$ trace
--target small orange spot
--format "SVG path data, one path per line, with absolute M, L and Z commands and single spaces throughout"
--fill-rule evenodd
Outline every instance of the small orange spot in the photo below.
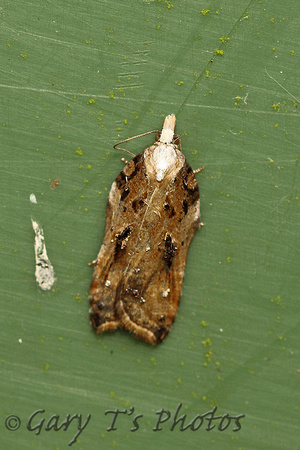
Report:
M 54 179 L 50 186 L 51 189 L 53 189 L 57 186 L 59 186 L 59 179 Z

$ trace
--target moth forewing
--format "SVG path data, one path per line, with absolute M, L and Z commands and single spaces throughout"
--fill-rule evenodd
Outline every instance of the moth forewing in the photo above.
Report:
M 174 142 L 175 122 L 175 115 L 166 116 L 162 131 L 157 142 L 127 163 L 113 184 L 108 199 L 105 236 L 96 261 L 93 278 L 90 290 L 91 322 L 97 334 L 114 330 L 119 327 L 128 330 L 138 338 L 154 345 L 163 341 L 169 332 L 176 315 L 179 305 L 187 253 L 191 241 L 200 224 L 200 207 L 198 183 L 192 170 L 182 153 Z

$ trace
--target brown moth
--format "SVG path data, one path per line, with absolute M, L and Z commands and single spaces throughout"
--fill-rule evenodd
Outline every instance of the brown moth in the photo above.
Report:
M 90 291 L 90 321 L 97 334 L 114 331 L 117 327 L 130 331 L 136 337 L 154 345 L 163 341 L 169 332 L 176 316 L 180 300 L 186 259 L 189 246 L 194 235 L 200 226 L 200 205 L 198 184 L 193 171 L 178 147 L 179 138 L 174 134 L 176 119 L 173 114 L 166 117 L 157 141 L 127 163 L 112 185 L 107 204 L 105 237 L 96 260 Z

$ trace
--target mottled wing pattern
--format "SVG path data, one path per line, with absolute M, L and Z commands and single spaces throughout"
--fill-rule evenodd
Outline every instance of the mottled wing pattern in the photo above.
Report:
M 91 307 L 90 318 L 93 327 L 97 333 L 102 333 L 106 331 L 113 331 L 118 327 L 119 321 L 115 313 L 115 302 L 118 285 L 122 277 L 128 262 L 128 252 L 126 248 L 126 244 L 130 237 L 137 236 L 137 224 L 141 218 L 137 217 L 135 222 L 132 214 L 130 220 L 126 222 L 124 220 L 126 209 L 125 203 L 128 204 L 128 199 L 133 205 L 136 194 L 136 183 L 141 184 L 144 180 L 142 154 L 139 154 L 128 163 L 120 173 L 112 186 L 108 199 L 106 211 L 106 227 L 103 242 L 95 263 L 95 267 L 90 289 L 90 303 Z
M 198 184 L 192 169 L 186 161 L 176 174 L 172 173 L 164 177 L 159 183 L 154 176 L 146 171 L 143 152 L 128 163 L 112 185 L 107 206 L 107 220 L 104 240 L 97 258 L 90 292 L 91 322 L 97 333 L 112 331 L 118 327 L 128 330 L 137 337 L 154 345 L 162 341 L 168 333 L 176 316 L 180 299 L 187 252 L 191 241 L 200 224 L 200 209 Z

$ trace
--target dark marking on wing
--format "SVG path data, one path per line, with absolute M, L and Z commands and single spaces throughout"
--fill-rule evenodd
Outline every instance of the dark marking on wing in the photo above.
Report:
M 116 234 L 116 240 L 115 255 L 115 259 L 117 258 L 121 250 L 122 250 L 126 247 L 126 243 L 133 230 L 133 227 L 129 225 L 125 227 L 120 233 Z
M 172 261 L 176 253 L 177 249 L 170 235 L 168 234 L 167 233 L 165 240 L 164 259 L 167 261 L 165 261 L 168 268 L 170 268 L 172 264 Z
M 123 201 L 124 201 L 124 200 L 130 192 L 130 189 L 127 187 L 126 186 L 121 195 L 121 196 L 120 200 Z
M 144 200 L 140 199 L 140 200 L 137 199 L 132 201 L 132 207 L 135 213 L 136 212 L 140 209 L 140 208 L 146 204 Z
M 182 203 L 182 208 L 184 212 L 185 216 L 187 214 L 188 210 L 188 203 L 186 199 L 184 199 Z

